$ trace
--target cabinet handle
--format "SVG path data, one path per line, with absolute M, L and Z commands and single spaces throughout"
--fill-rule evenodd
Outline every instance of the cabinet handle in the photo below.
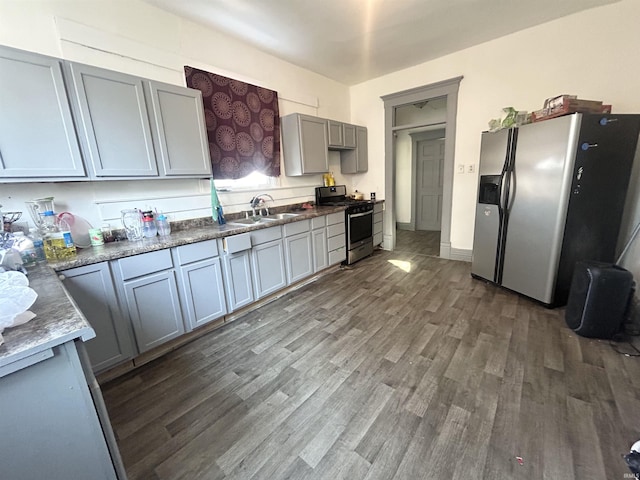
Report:
M 59 280 L 64 281 L 66 278 L 67 277 L 63 274 L 59 274 L 58 276 Z

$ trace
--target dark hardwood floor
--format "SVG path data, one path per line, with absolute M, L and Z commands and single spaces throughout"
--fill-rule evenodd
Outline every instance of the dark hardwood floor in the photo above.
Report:
M 377 251 L 373 256 L 285 296 L 141 368 L 102 387 L 129 479 L 528 479 L 622 479 L 629 473 L 621 457 L 640 436 L 640 360 L 615 353 L 608 342 L 578 337 L 565 326 L 562 309 L 549 310 L 510 293 L 471 278 L 469 264 L 404 250 L 393 252 Z

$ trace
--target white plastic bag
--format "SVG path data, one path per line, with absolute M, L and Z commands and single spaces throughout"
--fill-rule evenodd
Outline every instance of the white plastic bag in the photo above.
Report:
M 37 298 L 37 294 L 33 289 L 29 288 L 29 282 L 26 276 L 20 272 L 11 271 L 0 273 L 0 334 L 2 333 L 4 329 L 25 323 L 36 316 L 28 310 L 33 304 Z M 0 335 L 0 345 L 2 343 L 2 339 Z

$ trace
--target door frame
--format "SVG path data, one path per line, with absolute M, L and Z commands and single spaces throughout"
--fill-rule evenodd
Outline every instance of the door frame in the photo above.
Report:
M 459 85 L 464 76 L 459 76 L 447 80 L 386 95 L 381 97 L 384 103 L 385 116 L 385 209 L 387 213 L 384 217 L 383 230 L 384 240 L 384 248 L 388 250 L 394 250 L 396 242 L 395 183 L 396 179 L 395 168 L 395 142 L 393 132 L 395 125 L 395 107 L 447 96 L 447 102 L 445 148 L 445 154 L 443 178 L 443 191 L 442 224 L 440 246 L 440 258 L 451 259 L 451 231 L 452 201 L 456 123 Z
M 418 143 L 424 141 L 436 140 L 443 137 L 446 137 L 446 128 L 439 128 L 441 129 L 418 132 L 409 134 L 412 140 L 412 153 L 411 174 L 413 179 L 412 186 L 411 215 L 410 227 L 413 232 L 417 229 L 417 221 L 416 221 L 418 197 L 417 192 L 417 184 L 418 180 L 417 175 L 417 169 Z M 444 171 L 443 173 L 443 190 L 444 188 Z M 441 217 L 443 217 L 442 212 L 441 213 Z

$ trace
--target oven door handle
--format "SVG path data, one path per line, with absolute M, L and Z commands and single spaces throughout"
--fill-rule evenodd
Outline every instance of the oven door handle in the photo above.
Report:
M 362 217 L 368 215 L 372 215 L 373 213 L 373 211 L 369 211 L 367 212 L 352 214 L 348 214 L 349 217 L 352 218 Z

